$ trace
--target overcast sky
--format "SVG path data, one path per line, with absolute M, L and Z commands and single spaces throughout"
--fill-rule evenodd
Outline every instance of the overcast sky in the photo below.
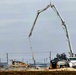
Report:
M 24 61 L 28 61 L 32 59 L 32 56 L 29 43 L 29 39 L 28 36 L 31 28 L 36 16 L 37 10 L 45 8 L 48 4 L 49 4 L 50 0 L 0 0 L 0 57 L 3 59 L 7 58 L 6 57 L 5 53 L 9 53 L 9 58 L 12 59 L 16 59 L 21 60 L 22 58 L 27 60 Z M 52 52 L 52 57 L 55 57 L 56 52 L 57 53 L 61 53 L 65 52 L 68 55 L 69 50 L 68 45 L 66 39 L 65 33 L 61 25 L 61 21 L 60 20 L 54 11 L 50 8 L 49 9 L 39 15 L 39 17 L 37 21 L 31 37 L 31 39 L 33 50 L 35 57 L 36 61 L 40 60 L 39 61 L 39 62 L 44 60 L 44 57 L 48 62 L 49 60 L 49 52 Z M 76 21 L 76 0 L 51 0 L 53 5 L 55 5 L 62 17 L 65 21 L 67 25 L 71 42 L 73 50 L 76 54 L 76 46 L 75 42 L 76 38 L 76 31 L 75 33 L 76 27 L 75 25 Z

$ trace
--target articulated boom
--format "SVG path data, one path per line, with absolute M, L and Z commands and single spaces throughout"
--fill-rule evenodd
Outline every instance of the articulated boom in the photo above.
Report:
M 37 20 L 40 13 L 46 10 L 50 7 L 55 11 L 53 12 L 57 12 L 56 13 L 60 19 L 62 23 L 62 26 L 65 31 L 67 40 L 68 41 L 68 45 L 70 50 L 69 55 L 70 53 L 70 57 L 73 57 L 74 54 L 73 54 L 70 41 L 68 33 L 67 27 L 65 23 L 61 17 L 55 6 L 50 3 L 50 4 L 45 7 L 44 9 L 40 10 L 37 11 L 37 14 L 34 22 L 30 32 L 29 37 L 30 39 L 30 35 L 31 36 L 35 25 Z

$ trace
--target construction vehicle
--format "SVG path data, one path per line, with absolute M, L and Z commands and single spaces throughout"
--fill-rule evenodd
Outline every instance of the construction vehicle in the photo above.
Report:
M 49 69 L 56 69 L 60 67 L 57 65 L 58 60 L 57 59 L 57 58 L 55 58 L 51 60 L 50 63 Z
M 25 67 L 25 68 L 29 67 L 29 65 L 21 61 L 13 60 L 12 61 L 11 67 Z
M 59 13 L 55 6 L 56 5 L 51 4 L 51 1 L 50 4 L 45 7 L 44 9 L 40 10 L 37 11 L 37 14 L 32 27 L 30 32 L 29 37 L 30 39 L 30 35 L 31 36 L 35 25 L 37 20 L 40 13 L 43 12 L 49 8 L 49 7 L 52 8 L 59 18 L 62 24 L 62 28 L 64 29 L 68 43 L 69 49 L 70 53 L 69 51 L 70 57 L 74 57 L 75 54 L 73 52 L 70 40 L 67 28 L 67 26 Z M 58 61 L 55 61 L 56 64 Z
M 60 68 L 65 67 L 69 67 L 68 60 L 68 58 L 67 58 L 65 53 L 59 54 L 57 53 L 56 57 L 50 61 L 50 65 L 49 69 Z
M 76 68 L 76 57 L 69 57 L 68 61 L 69 60 L 69 61 L 68 64 L 69 62 L 69 67 Z

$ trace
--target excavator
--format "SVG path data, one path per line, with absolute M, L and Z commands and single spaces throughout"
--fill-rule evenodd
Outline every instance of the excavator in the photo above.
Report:
M 35 19 L 33 25 L 29 34 L 29 39 L 32 35 L 32 33 L 34 28 L 39 15 L 41 15 L 39 14 L 45 11 L 49 8 L 52 8 L 55 13 L 56 13 L 60 20 L 62 24 L 61 25 L 65 32 L 68 44 L 69 48 L 70 53 L 69 51 L 70 56 L 68 57 L 74 57 L 75 54 L 73 52 L 70 40 L 68 32 L 66 23 L 65 22 L 62 18 L 60 14 L 56 8 L 55 5 L 51 4 L 51 1 L 50 4 L 49 4 L 43 9 L 37 11 L 37 14 Z

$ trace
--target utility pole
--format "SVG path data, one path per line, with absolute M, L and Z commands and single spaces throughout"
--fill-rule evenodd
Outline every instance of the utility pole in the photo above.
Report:
M 22 62 L 24 62 L 24 58 L 22 58 Z
M 7 65 L 8 63 L 8 53 L 6 53 Z
M 44 64 L 45 62 L 45 57 L 44 59 Z
M 0 65 L 1 63 L 1 57 L 0 59 Z
M 51 60 L 51 51 L 49 56 L 50 62 Z

